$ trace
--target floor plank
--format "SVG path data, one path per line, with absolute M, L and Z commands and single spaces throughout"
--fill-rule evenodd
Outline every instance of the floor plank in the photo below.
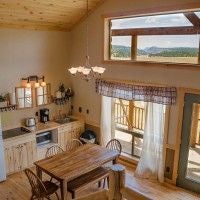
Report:
M 129 168 L 127 169 L 126 178 L 126 184 L 134 190 L 134 189 L 138 190 L 147 195 L 151 198 L 157 200 L 196 200 L 200 199 L 200 195 L 195 194 L 177 187 L 167 184 L 161 184 L 156 181 L 142 179 L 138 179 L 133 176 L 134 172 L 134 168 Z M 30 187 L 27 179 L 24 173 L 23 172 L 19 172 L 9 176 L 7 180 L 7 181 L 0 183 L 0 200 L 26 200 L 30 199 L 31 193 Z M 78 196 L 81 196 L 98 190 L 96 186 L 92 186 L 92 187 L 79 193 L 78 192 Z M 51 198 L 53 199 L 51 200 L 55 199 L 57 198 Z

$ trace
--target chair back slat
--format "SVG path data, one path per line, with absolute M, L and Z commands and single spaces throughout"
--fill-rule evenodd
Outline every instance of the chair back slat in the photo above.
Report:
M 47 191 L 44 185 L 37 175 L 34 173 L 29 169 L 25 169 L 25 173 L 28 179 L 31 186 L 32 192 L 34 195 L 35 196 L 39 198 L 39 197 L 43 197 L 46 193 L 47 195 Z
M 83 145 L 83 144 L 80 140 L 76 139 L 72 139 L 72 141 L 68 142 L 66 146 L 66 151 L 70 151 L 68 152 L 75 150 L 79 147 Z
M 121 143 L 116 139 L 112 139 L 107 143 L 106 148 L 107 148 L 111 150 L 113 150 L 119 152 L 121 155 L 122 148 Z
M 62 148 L 57 145 L 55 145 L 47 149 L 46 156 L 46 158 L 49 157 L 56 155 L 60 153 L 64 152 Z

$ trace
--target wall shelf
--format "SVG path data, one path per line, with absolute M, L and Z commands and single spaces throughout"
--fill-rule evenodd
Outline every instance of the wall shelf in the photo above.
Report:
M 56 105 L 63 105 L 67 103 L 68 103 L 68 102 L 70 98 L 70 97 L 57 98 L 55 97 L 54 96 L 53 101 Z
M 17 106 L 15 105 L 11 105 L 4 107 L 0 107 L 0 112 L 4 112 L 16 110 L 17 108 Z

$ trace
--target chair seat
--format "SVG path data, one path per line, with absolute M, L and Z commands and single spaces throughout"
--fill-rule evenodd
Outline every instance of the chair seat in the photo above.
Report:
M 102 167 L 100 167 L 96 169 L 81 176 L 69 182 L 68 181 L 67 187 L 69 192 L 74 192 L 85 188 L 89 185 L 96 183 L 109 176 L 109 173 L 110 169 Z
M 43 183 L 47 191 L 47 195 L 50 195 L 54 193 L 58 190 L 59 186 L 52 182 L 48 181 L 44 181 Z

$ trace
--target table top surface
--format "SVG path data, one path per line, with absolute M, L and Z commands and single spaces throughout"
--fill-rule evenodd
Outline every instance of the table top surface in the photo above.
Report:
M 98 145 L 92 144 L 88 144 L 84 145 L 79 147 L 79 148 L 72 152 L 64 152 L 60 154 L 47 158 L 38 161 L 34 163 L 39 169 L 45 172 L 51 176 L 59 180 L 66 180 L 68 181 L 73 179 L 81 175 L 91 171 L 99 167 L 108 162 L 113 160 L 119 156 L 119 153 L 116 151 L 112 151 L 104 147 Z

